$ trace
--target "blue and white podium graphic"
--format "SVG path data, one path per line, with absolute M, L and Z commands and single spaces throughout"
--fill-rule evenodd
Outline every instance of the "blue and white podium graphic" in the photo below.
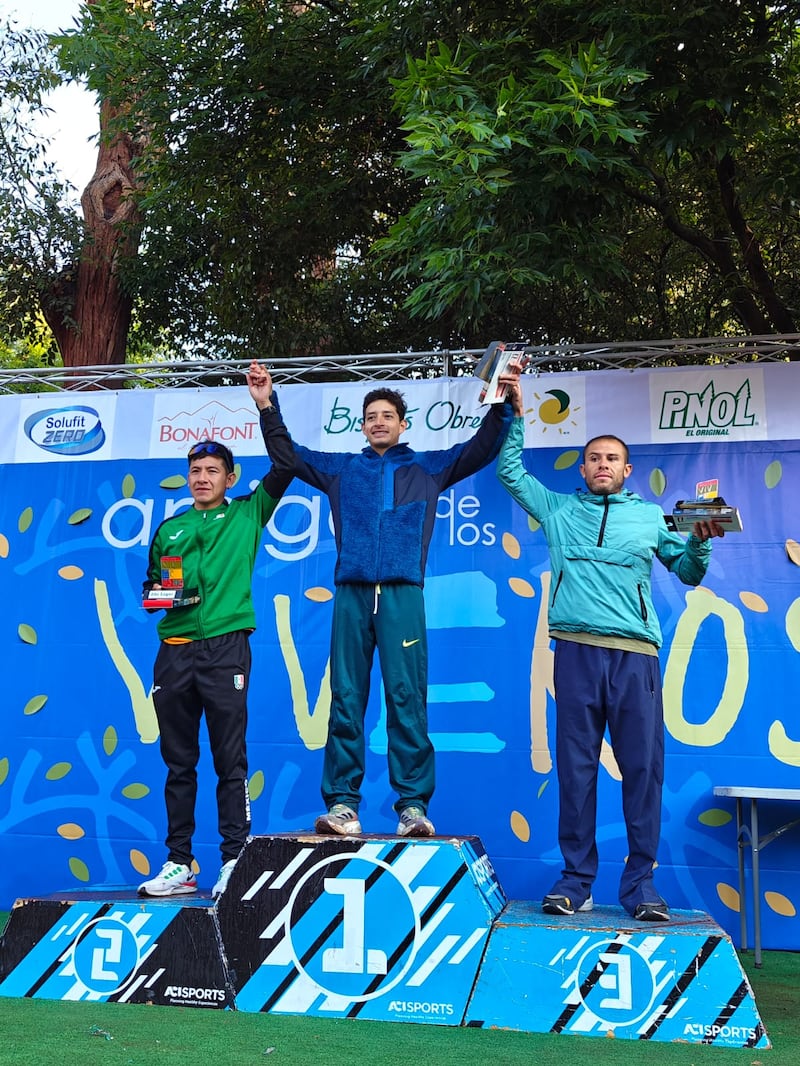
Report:
M 229 984 L 211 901 L 203 898 L 139 899 L 134 889 L 79 890 L 66 899 L 19 900 L 12 911 L 0 945 L 0 996 L 85 1001 L 148 1003 L 222 1008 L 233 1005 L 233 993 Z
M 555 919 L 542 914 L 539 905 L 514 900 L 495 924 L 467 1014 L 466 1024 L 528 1031 L 601 1036 L 635 1040 L 684 1041 L 732 1047 L 764 1048 L 770 1046 L 749 985 L 727 936 L 707 915 L 696 911 L 673 911 L 669 925 L 635 922 L 619 907 L 596 907 L 593 912 Z
M 554 919 L 531 902 L 507 900 L 479 838 L 320 837 L 310 833 L 253 838 L 244 849 L 218 902 L 206 896 L 140 899 L 133 888 L 84 890 L 68 898 L 18 900 L 0 943 L 0 996 L 176 1005 L 270 1013 L 476 1027 L 752 1048 L 771 1046 L 729 936 L 702 911 L 675 911 L 669 924 L 634 923 L 619 907 L 597 907 L 590 913 Z
M 452 1025 L 461 1023 L 491 926 L 507 901 L 478 838 L 412 840 L 382 837 L 320 838 L 312 835 L 256 838 L 245 847 L 219 905 L 220 928 L 229 964 L 235 973 L 236 1003 L 238 1010 L 413 1021 Z

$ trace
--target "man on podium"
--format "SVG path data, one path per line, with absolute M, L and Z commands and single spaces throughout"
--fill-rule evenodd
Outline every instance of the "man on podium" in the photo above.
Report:
M 549 633 L 555 644 L 556 761 L 559 790 L 559 843 L 564 862 L 561 877 L 543 899 L 544 913 L 566 915 L 592 910 L 592 886 L 599 866 L 596 839 L 597 780 L 601 747 L 606 725 L 622 778 L 622 802 L 628 840 L 628 855 L 619 888 L 619 903 L 638 921 L 669 921 L 669 908 L 654 886 L 653 875 L 660 832 L 664 753 L 662 689 L 658 650 L 663 639 L 651 595 L 651 569 L 655 557 L 686 585 L 697 586 L 706 574 L 711 552 L 710 538 L 725 535 L 717 522 L 697 522 L 688 540 L 669 530 L 660 507 L 623 488 L 632 469 L 626 444 L 613 434 L 596 437 L 586 444 L 580 471 L 587 489 L 568 494 L 552 492 L 528 472 L 523 464 L 524 424 L 520 375 L 511 373 L 499 379 L 507 387 L 515 418 L 498 459 L 498 478 L 521 507 L 541 524 L 550 552 L 552 583 L 548 608 Z
M 263 531 L 292 477 L 292 445 L 272 393 L 272 380 L 266 369 L 246 376 L 251 394 L 260 413 L 260 424 L 272 466 L 253 492 L 227 501 L 226 493 L 236 481 L 233 455 L 223 443 L 208 440 L 197 443 L 188 452 L 188 486 L 194 503 L 190 509 L 166 519 L 156 530 L 150 548 L 144 605 L 152 610 L 163 596 L 168 609 L 157 625 L 161 641 L 154 668 L 153 699 L 160 732 L 161 753 L 166 765 L 167 860 L 159 873 L 139 886 L 139 894 L 156 897 L 193 893 L 197 889 L 192 850 L 201 718 L 204 711 L 218 784 L 216 790 L 222 866 L 211 894 L 216 898 L 223 891 L 251 828 L 246 749 L 247 699 L 251 662 L 249 637 L 256 624 L 251 590 L 252 574 Z M 178 593 L 176 606 L 171 605 L 165 594 Z

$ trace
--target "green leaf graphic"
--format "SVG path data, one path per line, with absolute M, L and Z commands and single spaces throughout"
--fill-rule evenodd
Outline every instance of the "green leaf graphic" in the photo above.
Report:
M 732 815 L 730 812 L 716 808 L 711 808 L 698 815 L 698 821 L 702 824 L 711 827 L 717 827 L 728 824 L 732 819 Z
M 766 467 L 764 476 L 766 487 L 769 489 L 776 487 L 782 478 L 782 465 L 780 460 L 775 460 Z
M 117 733 L 114 727 L 110 725 L 105 731 L 103 737 L 103 748 L 106 755 L 110 756 L 116 749 L 118 740 Z
M 45 705 L 48 699 L 47 695 L 37 695 L 29 700 L 25 706 L 23 713 L 26 715 L 33 715 L 39 712 Z
M 265 777 L 263 771 L 259 770 L 252 775 L 248 787 L 251 802 L 259 798 L 263 791 L 265 782 Z
M 46 773 L 45 776 L 47 780 L 59 780 L 65 777 L 72 769 L 72 764 L 68 762 L 59 762 L 50 767 Z
M 25 643 L 34 645 L 38 643 L 38 637 L 35 629 L 31 626 L 22 622 L 18 627 L 18 634 L 21 640 Z
M 130 783 L 122 789 L 122 795 L 129 799 L 140 799 L 149 794 L 150 790 L 148 786 L 142 783 Z
M 664 492 L 666 488 L 666 478 L 662 470 L 658 468 L 654 468 L 650 475 L 649 482 L 651 491 L 656 497 L 660 497 Z
M 75 857 L 69 858 L 69 868 L 74 877 L 78 880 L 84 882 L 88 882 L 90 878 L 88 867 L 83 861 Z
M 577 462 L 580 456 L 580 452 L 577 450 L 571 450 L 563 453 L 557 458 L 554 464 L 554 470 L 563 470 L 569 468 Z

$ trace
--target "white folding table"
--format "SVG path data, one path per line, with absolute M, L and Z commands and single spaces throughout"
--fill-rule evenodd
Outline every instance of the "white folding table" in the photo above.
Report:
M 800 789 L 770 788 L 735 786 L 718 786 L 713 789 L 714 796 L 726 796 L 736 799 L 739 897 L 741 932 L 741 949 L 746 951 L 747 943 L 744 854 L 748 846 L 751 854 L 754 925 L 754 959 L 756 968 L 761 966 L 761 907 L 759 854 L 772 841 L 794 827 L 800 825 L 800 817 L 789 820 L 765 835 L 760 837 L 758 818 L 758 800 L 778 801 L 786 803 L 800 803 Z M 743 803 L 746 799 L 750 802 L 749 825 L 743 817 Z

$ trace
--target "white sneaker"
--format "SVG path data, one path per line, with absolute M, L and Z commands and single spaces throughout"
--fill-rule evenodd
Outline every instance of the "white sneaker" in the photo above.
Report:
M 216 899 L 221 896 L 227 886 L 237 860 L 234 859 L 227 862 L 222 866 L 217 880 L 212 889 L 212 898 Z
M 197 889 L 197 883 L 195 875 L 187 865 L 167 861 L 157 875 L 151 879 L 144 882 L 138 887 L 138 893 L 142 895 L 159 897 L 194 893 Z

